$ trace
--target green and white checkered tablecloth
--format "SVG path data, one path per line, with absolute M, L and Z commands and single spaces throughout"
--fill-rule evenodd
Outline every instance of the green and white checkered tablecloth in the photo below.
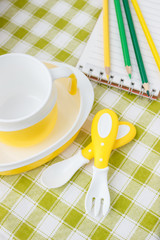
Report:
M 63 240 L 82 240 L 86 239 L 101 240 L 107 239 L 114 240 L 120 239 L 125 240 L 156 240 L 160 239 L 160 134 L 160 101 L 152 102 L 127 93 L 94 84 L 95 100 L 93 108 L 78 137 L 68 149 L 59 156 L 45 165 L 20 175 L 0 177 L 0 240 L 11 239 L 30 240 L 42 240 L 46 239 Z M 24 0 L 0 0 L 0 54 L 11 52 L 23 52 L 33 55 L 42 60 L 50 60 L 66 62 L 75 66 L 79 58 L 101 10 L 102 4 L 99 0 Z M 44 169 L 56 162 L 69 157 L 75 153 L 77 149 L 82 148 L 90 142 L 90 128 L 92 119 L 96 112 L 103 108 L 112 108 L 118 115 L 120 120 L 131 121 L 137 127 L 137 136 L 131 143 L 113 152 L 110 159 L 109 184 L 111 199 L 111 211 L 106 217 L 99 219 L 86 215 L 84 207 L 84 200 L 91 180 L 93 162 L 78 171 L 67 185 L 55 190 L 48 190 L 41 185 L 40 177 Z

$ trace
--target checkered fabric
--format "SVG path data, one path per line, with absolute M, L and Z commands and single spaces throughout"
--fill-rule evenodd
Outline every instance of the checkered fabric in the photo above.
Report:
M 114 240 L 138 240 L 149 239 L 156 240 L 160 239 L 160 160 L 160 101 L 153 102 L 104 86 L 94 84 L 95 100 L 93 108 L 78 137 L 68 149 L 52 161 L 34 170 L 14 176 L 0 176 L 0 240 L 11 239 L 30 240 L 42 240 L 46 239 L 63 240 L 82 240 L 86 239 L 101 240 L 107 239 Z M 42 60 L 50 60 L 66 62 L 75 66 L 81 54 L 100 12 L 102 5 L 101 1 L 91 0 L 29 0 L 0 0 L 0 54 L 11 52 L 22 52 L 33 55 Z M 109 186 L 111 198 L 111 209 L 109 214 L 102 218 L 96 218 L 86 215 L 84 207 L 84 200 L 92 178 L 92 168 L 93 162 L 79 170 L 65 186 L 55 190 L 48 190 L 40 184 L 40 176 L 47 167 L 71 156 L 80 148 L 85 147 L 90 141 L 90 132 L 91 122 L 95 114 L 102 108 L 112 108 L 118 115 L 120 120 L 131 121 L 137 128 L 137 136 L 131 143 L 112 152 L 109 165 Z

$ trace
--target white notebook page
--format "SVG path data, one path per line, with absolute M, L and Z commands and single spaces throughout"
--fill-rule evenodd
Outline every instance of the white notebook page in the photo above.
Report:
M 125 68 L 123 56 L 120 39 L 117 20 L 116 15 L 114 4 L 114 0 L 109 0 L 109 13 L 110 35 L 110 44 L 111 66 L 111 73 L 114 77 L 112 82 L 119 83 L 120 79 L 124 79 L 123 85 L 130 87 L 131 81 L 134 82 L 134 89 L 141 91 L 141 85 L 142 85 L 140 76 L 133 47 L 123 6 L 122 1 L 121 2 L 121 6 L 126 33 L 130 56 L 131 60 L 132 70 L 132 80 L 130 80 L 128 76 Z M 77 66 L 83 66 L 83 72 L 88 73 L 90 68 L 93 68 L 92 76 L 99 77 L 99 73 L 104 71 L 104 64 L 103 41 L 103 12 L 102 12 L 91 35 L 79 61 Z M 138 18 L 132 5 L 131 1 L 129 1 L 130 6 L 133 19 L 144 63 L 150 85 L 150 90 L 155 88 L 156 92 L 155 91 L 154 95 L 158 95 L 160 88 L 160 74 L 157 66 L 153 56 L 140 24 Z M 158 51 L 160 53 L 160 0 L 139 0 L 138 2 L 151 34 Z M 107 80 L 104 73 L 103 79 Z

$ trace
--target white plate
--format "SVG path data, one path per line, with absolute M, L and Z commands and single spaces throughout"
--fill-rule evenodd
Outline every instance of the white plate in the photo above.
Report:
M 67 92 L 66 87 L 62 82 L 64 82 L 64 79 L 56 81 L 57 88 L 58 92 L 58 98 L 57 102 L 58 106 L 58 117 L 56 125 L 52 132 L 45 141 L 32 147 L 25 148 L 21 148 L 11 147 L 0 143 L 0 172 L 7 171 L 26 166 L 35 162 L 49 155 L 61 147 L 71 139 L 80 129 L 87 118 L 91 110 L 93 104 L 94 98 L 94 94 L 92 86 L 90 82 L 86 76 L 74 67 L 65 64 L 73 71 L 77 78 L 79 93 L 76 94 L 76 96 L 72 96 Z M 52 64 L 59 66 L 63 64 L 56 62 L 52 62 Z

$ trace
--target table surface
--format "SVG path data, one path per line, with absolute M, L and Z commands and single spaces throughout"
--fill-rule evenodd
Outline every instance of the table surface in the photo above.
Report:
M 0 239 L 40 240 L 47 239 L 64 240 L 68 239 L 77 240 L 89 239 L 98 240 L 108 239 L 115 240 L 119 239 L 126 240 L 141 240 L 146 239 L 158 240 L 160 235 L 160 160 L 160 101 L 153 102 L 107 87 L 93 84 L 95 95 L 95 101 L 91 112 L 74 143 L 62 154 L 43 166 L 25 173 L 13 176 L 0 176 Z M 77 62 L 100 13 L 102 6 L 101 1 L 91 0 L 59 0 L 0 0 L 0 54 L 11 52 L 23 52 L 34 56 L 43 61 L 61 61 L 75 66 Z M 95 218 L 85 214 L 84 201 L 92 176 L 92 168 L 93 162 L 79 170 L 73 177 L 69 183 L 59 189 L 49 190 L 41 185 L 40 178 L 43 171 L 49 166 L 71 156 L 90 142 L 90 132 L 91 122 L 95 114 L 102 108 L 111 108 L 118 114 L 120 120 L 130 121 L 137 127 L 137 134 L 134 140 L 127 145 L 112 152 L 109 165 L 109 186 L 111 198 L 111 209 L 108 215 L 102 218 Z

